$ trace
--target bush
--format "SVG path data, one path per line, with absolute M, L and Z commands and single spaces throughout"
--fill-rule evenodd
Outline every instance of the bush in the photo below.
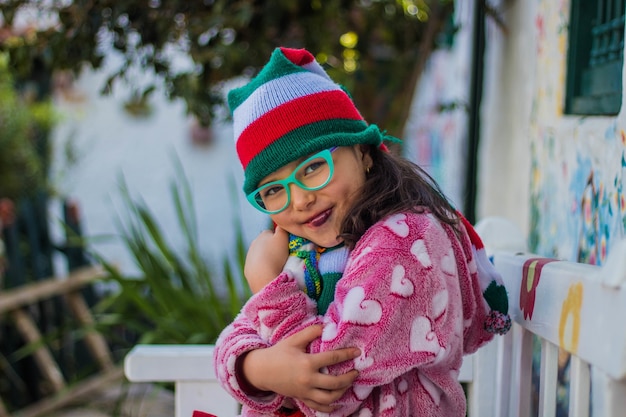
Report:
M 231 255 L 225 254 L 221 273 L 216 273 L 203 258 L 198 245 L 198 231 L 191 190 L 179 162 L 178 166 L 179 178 L 171 184 L 171 197 L 176 209 L 178 222 L 187 242 L 184 251 L 176 250 L 168 243 L 149 209 L 143 203 L 133 200 L 125 183 L 121 188 L 124 202 L 128 209 L 128 218 L 120 224 L 123 241 L 141 272 L 140 276 L 127 276 L 119 272 L 115 266 L 98 257 L 119 289 L 100 303 L 98 309 L 101 313 L 100 322 L 108 328 L 129 330 L 131 344 L 136 337 L 136 343 L 169 344 L 214 343 L 221 330 L 230 323 L 250 294 L 243 276 L 243 264 L 245 260 L 245 247 L 240 223 L 235 224 L 236 243 Z
M 0 197 L 9 198 L 13 200 L 28 196 L 34 191 L 38 191 L 46 186 L 45 170 L 43 166 L 48 152 L 38 139 L 44 135 L 51 127 L 54 122 L 54 116 L 51 103 L 30 101 L 19 95 L 15 88 L 14 81 L 8 69 L 8 56 L 0 53 L 0 150 Z

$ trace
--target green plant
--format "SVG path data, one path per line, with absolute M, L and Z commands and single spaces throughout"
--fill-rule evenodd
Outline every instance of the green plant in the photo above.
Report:
M 393 134 L 400 134 L 413 93 L 420 68 L 437 41 L 436 35 L 448 21 L 455 4 L 450 0 L 313 0 L 305 1 L 279 0 L 221 0 L 199 1 L 177 0 L 132 0 L 66 1 L 12 0 L 0 2 L 0 20 L 3 32 L 0 36 L 0 51 L 11 53 L 13 70 L 20 77 L 30 77 L 35 70 L 51 74 L 54 70 L 65 69 L 78 73 L 88 65 L 95 69 L 102 68 L 107 51 L 114 50 L 123 62 L 103 85 L 103 91 L 111 92 L 116 80 L 132 83 L 135 69 L 154 74 L 167 97 L 182 100 L 188 110 L 204 126 L 210 125 L 220 105 L 225 104 L 219 85 L 243 74 L 249 75 L 261 69 L 275 46 L 306 47 L 317 54 L 326 65 L 333 78 L 354 93 L 354 99 L 366 120 L 382 125 Z M 42 23 L 24 28 L 20 18 L 25 11 L 37 10 L 51 25 Z M 181 54 L 189 58 L 191 65 L 182 67 L 178 58 Z
M 121 326 L 138 337 L 137 343 L 213 343 L 223 328 L 230 323 L 250 294 L 243 277 L 243 263 L 245 259 L 245 248 L 240 224 L 235 223 L 236 243 L 232 254 L 225 254 L 221 273 L 216 273 L 203 258 L 198 245 L 198 228 L 193 207 L 193 197 L 187 180 L 178 161 L 178 175 L 171 185 L 171 195 L 180 227 L 185 236 L 186 246 L 182 252 L 174 249 L 164 236 L 151 212 L 144 204 L 132 198 L 126 184 L 122 182 L 121 190 L 128 213 L 127 219 L 120 222 L 123 242 L 132 255 L 141 272 L 140 276 L 127 276 L 119 272 L 116 267 L 100 257 L 99 258 L 114 282 L 118 284 L 119 290 L 101 302 L 98 308 L 101 324 L 116 329 Z
M 54 114 L 51 103 L 28 100 L 17 92 L 13 79 L 8 68 L 9 59 L 7 54 L 0 53 L 0 197 L 15 199 L 26 196 L 35 191 L 39 191 L 47 186 L 44 168 L 47 150 L 41 148 L 38 140 L 54 123 Z

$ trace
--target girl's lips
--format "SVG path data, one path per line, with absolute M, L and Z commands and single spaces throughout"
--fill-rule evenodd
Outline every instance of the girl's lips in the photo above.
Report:
M 319 227 L 323 225 L 327 220 L 330 216 L 332 211 L 331 208 L 320 213 L 314 217 L 307 221 L 307 225 L 314 227 Z

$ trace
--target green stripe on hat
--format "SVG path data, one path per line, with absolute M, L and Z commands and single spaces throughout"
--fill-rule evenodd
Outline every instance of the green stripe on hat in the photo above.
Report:
M 280 77 L 291 74 L 301 72 L 308 72 L 308 70 L 293 63 L 285 57 L 281 50 L 277 48 L 272 54 L 269 61 L 257 75 L 246 85 L 232 90 L 228 94 L 228 104 L 232 112 L 249 96 L 258 88 L 267 82 Z
M 368 125 L 362 120 L 335 119 L 306 125 L 281 137 L 251 160 L 246 169 L 243 190 L 246 195 L 254 191 L 262 179 L 279 168 L 292 162 L 315 152 L 335 146 L 352 146 L 358 144 L 368 144 L 379 146 L 382 142 L 383 136 L 379 129 L 376 125 Z

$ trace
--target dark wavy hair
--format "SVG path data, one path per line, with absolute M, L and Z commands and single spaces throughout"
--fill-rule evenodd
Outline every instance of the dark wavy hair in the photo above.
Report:
M 459 220 L 456 210 L 444 195 L 439 186 L 429 174 L 416 164 L 405 158 L 394 153 L 380 150 L 378 147 L 370 146 L 368 150 L 374 162 L 367 176 L 362 195 L 357 200 L 346 216 L 341 227 L 342 232 L 340 236 L 348 247 L 353 248 L 369 227 L 380 220 L 397 213 L 406 212 L 422 213 L 427 209 L 441 221 L 456 227 Z

